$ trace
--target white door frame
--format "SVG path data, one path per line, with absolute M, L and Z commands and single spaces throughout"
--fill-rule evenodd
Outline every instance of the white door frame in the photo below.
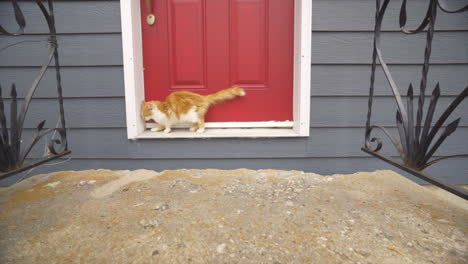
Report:
M 208 128 L 205 133 L 194 133 L 185 131 L 166 134 L 159 132 L 150 132 L 146 130 L 146 125 L 140 117 L 140 106 L 145 97 L 144 92 L 143 59 L 140 0 L 120 0 L 121 10 L 122 38 L 125 91 L 127 134 L 128 139 L 153 138 L 233 137 L 305 137 L 309 136 L 310 101 L 311 49 L 312 25 L 312 0 L 295 0 L 294 37 L 293 109 L 293 122 L 232 122 L 207 124 Z M 244 129 L 238 127 L 250 127 Z

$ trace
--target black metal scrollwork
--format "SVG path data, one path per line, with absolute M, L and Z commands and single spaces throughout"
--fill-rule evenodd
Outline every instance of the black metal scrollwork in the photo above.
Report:
M 455 98 L 433 125 L 434 114 L 440 94 L 440 87 L 438 83 L 433 91 L 424 121 L 423 119 L 424 113 L 425 97 L 435 25 L 438 10 L 448 13 L 456 13 L 468 10 L 468 5 L 457 9 L 449 9 L 443 0 L 429 0 L 426 15 L 415 29 L 408 29 L 406 25 L 407 19 L 407 0 L 403 0 L 400 10 L 399 22 L 401 30 L 404 34 L 417 34 L 426 30 L 426 42 L 421 77 L 416 115 L 414 119 L 413 85 L 409 84 L 406 96 L 406 108 L 401 95 L 387 64 L 385 61 L 381 47 L 381 29 L 384 16 L 390 0 L 376 0 L 376 9 L 371 74 L 367 118 L 366 123 L 365 144 L 362 150 L 394 165 L 416 176 L 432 183 L 468 200 L 468 194 L 466 190 L 453 186 L 422 172 L 426 168 L 443 159 L 467 155 L 454 155 L 430 160 L 447 137 L 454 133 L 458 126 L 460 118 L 451 122 L 443 128 L 446 121 L 456 108 L 468 95 L 468 86 Z M 396 120 L 398 131 L 399 141 L 394 139 L 386 128 L 371 125 L 372 110 L 374 95 L 377 58 L 391 89 L 397 105 Z M 383 146 L 383 140 L 372 136 L 372 132 L 375 127 L 381 129 L 399 152 L 402 162 L 396 161 L 379 153 Z M 435 140 L 437 134 L 441 135 Z M 372 145 L 377 141 L 377 146 Z
M 10 117 L 10 128 L 8 128 L 5 114 L 4 99 L 2 96 L 2 88 L 0 85 L 0 131 L 1 135 L 0 146 L 0 179 L 10 176 L 17 173 L 34 167 L 49 161 L 71 153 L 68 148 L 64 111 L 59 58 L 58 49 L 57 34 L 55 26 L 55 20 L 52 0 L 47 0 L 47 7 L 44 5 L 43 0 L 36 0 L 37 5 L 41 11 L 47 23 L 49 31 L 49 47 L 47 59 L 43 65 L 28 91 L 20 108 L 18 102 L 16 86 L 12 84 L 11 92 Z M 26 146 L 22 147 L 22 138 L 25 118 L 27 114 L 31 101 L 37 88 L 45 73 L 53 60 L 54 61 L 57 89 L 57 97 L 60 115 L 59 126 L 55 128 L 44 129 L 45 124 L 45 120 L 41 121 L 38 125 L 34 136 L 30 144 Z M 18 29 L 15 31 L 10 32 L 0 25 L 0 34 L 11 36 L 23 35 L 26 24 L 25 18 L 17 0 L 11 0 Z M 48 153 L 43 157 L 27 164 L 26 160 L 34 146 L 43 138 L 53 132 L 48 144 Z M 54 145 L 59 145 L 58 150 Z M 58 133 L 59 138 L 55 137 Z

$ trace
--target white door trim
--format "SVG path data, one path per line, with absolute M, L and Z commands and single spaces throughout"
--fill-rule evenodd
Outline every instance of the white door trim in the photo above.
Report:
M 310 112 L 310 86 L 312 19 L 312 0 L 295 0 L 294 41 L 293 111 L 292 128 L 285 128 L 284 124 L 272 124 L 271 128 L 249 129 L 253 136 L 245 135 L 237 130 L 229 132 L 230 128 L 237 127 L 238 124 L 233 126 L 232 122 L 226 122 L 226 127 L 211 137 L 305 137 L 309 136 Z M 140 117 L 140 106 L 144 98 L 143 59 L 140 8 L 140 0 L 120 0 L 121 10 L 122 38 L 126 109 L 127 137 L 131 139 L 146 138 L 169 138 L 169 136 L 163 133 L 145 131 L 146 126 Z M 199 137 L 187 132 L 180 132 L 179 136 L 175 136 L 176 132 L 170 138 L 194 137 Z M 245 127 L 265 127 L 259 122 L 248 122 Z M 207 133 L 204 137 L 209 137 L 211 133 Z

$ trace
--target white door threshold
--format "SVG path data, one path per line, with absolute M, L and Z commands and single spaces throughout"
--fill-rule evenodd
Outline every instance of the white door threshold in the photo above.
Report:
M 293 121 L 261 121 L 259 122 L 205 122 L 205 128 L 293 128 Z M 191 124 L 178 124 L 172 127 L 176 128 L 190 128 Z M 146 128 L 152 128 L 158 125 L 155 123 L 146 123 Z
M 158 132 L 152 132 L 147 130 L 137 136 L 137 139 L 154 139 L 161 138 L 165 139 L 178 138 L 264 138 L 287 137 L 298 137 L 302 136 L 291 128 L 223 128 L 208 128 L 202 133 L 195 132 L 191 132 L 186 128 L 182 129 L 173 129 L 170 133 Z

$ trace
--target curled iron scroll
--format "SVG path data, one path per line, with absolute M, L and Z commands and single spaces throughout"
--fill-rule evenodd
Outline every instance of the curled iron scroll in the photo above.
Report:
M 55 131 L 59 133 L 60 138 L 52 138 L 49 143 L 48 145 L 48 149 L 51 154 L 56 155 L 63 152 L 67 150 L 67 143 L 66 130 L 62 128 L 56 128 Z M 59 147 L 58 151 L 56 150 L 55 145 L 59 145 Z
M 16 36 L 21 35 L 24 33 L 24 29 L 26 25 L 26 22 L 22 11 L 17 2 L 17 0 L 12 0 L 12 5 L 14 10 L 15 18 L 16 21 L 19 27 L 16 31 L 17 32 L 10 32 L 8 31 L 0 25 L 0 33 L 3 34 L 11 36 Z
M 39 165 L 50 160 L 72 153 L 68 149 L 67 142 L 63 101 L 59 57 L 53 5 L 53 0 L 35 0 L 37 6 L 41 12 L 47 24 L 49 30 L 48 35 L 48 40 L 49 48 L 47 58 L 42 65 L 37 76 L 28 90 L 24 98 L 24 102 L 19 105 L 15 84 L 12 85 L 11 93 L 10 116 L 10 128 L 7 127 L 7 121 L 5 116 L 4 99 L 1 95 L 1 86 L 0 89 L 0 174 L 0 179 Z M 44 128 L 45 121 L 42 121 L 37 125 L 36 130 L 29 145 L 23 145 L 22 137 L 24 128 L 25 119 L 32 99 L 46 71 L 52 62 L 53 59 L 57 88 L 57 97 L 59 108 L 59 122 L 56 128 Z M 0 26 L 0 34 L 11 36 L 16 36 L 24 34 L 26 23 L 22 10 L 17 0 L 11 0 L 16 22 L 19 28 L 15 31 L 7 31 L 4 27 Z M 41 139 L 46 139 L 47 151 L 40 160 L 26 165 L 24 163 L 33 148 Z M 19 44 L 26 41 L 18 41 L 15 45 Z M 8 45 L 3 50 L 14 45 Z
M 427 83 L 435 24 L 438 9 L 448 13 L 458 13 L 468 10 L 468 4 L 460 8 L 449 8 L 443 0 L 429 0 L 426 13 L 415 29 L 408 29 L 406 25 L 407 21 L 407 0 L 402 0 L 399 19 L 400 29 L 404 34 L 415 34 L 427 30 L 426 37 L 426 42 L 418 100 L 416 118 L 414 118 L 413 95 L 413 89 L 411 83 L 408 89 L 406 107 L 403 103 L 401 95 L 385 60 L 381 48 L 381 34 L 382 22 L 390 0 L 376 0 L 376 5 L 374 37 L 368 107 L 366 123 L 365 142 L 364 146 L 367 151 L 377 152 L 382 149 L 383 143 L 382 138 L 372 137 L 373 128 L 378 128 L 384 132 L 397 150 L 406 165 L 419 170 L 423 169 L 446 157 L 430 160 L 438 148 L 447 137 L 455 131 L 458 126 L 459 120 L 451 121 L 436 141 L 435 137 L 444 125 L 447 119 L 455 109 L 468 95 L 468 87 L 461 92 L 438 118 L 431 128 L 433 117 L 440 93 L 439 83 L 434 89 L 425 119 L 423 120 L 424 112 L 425 92 Z M 385 128 L 377 126 L 371 124 L 377 62 L 380 64 L 393 94 L 397 107 L 396 121 L 399 137 L 399 142 L 392 138 Z M 450 157 L 461 156 L 468 156 L 464 154 L 448 156 Z

